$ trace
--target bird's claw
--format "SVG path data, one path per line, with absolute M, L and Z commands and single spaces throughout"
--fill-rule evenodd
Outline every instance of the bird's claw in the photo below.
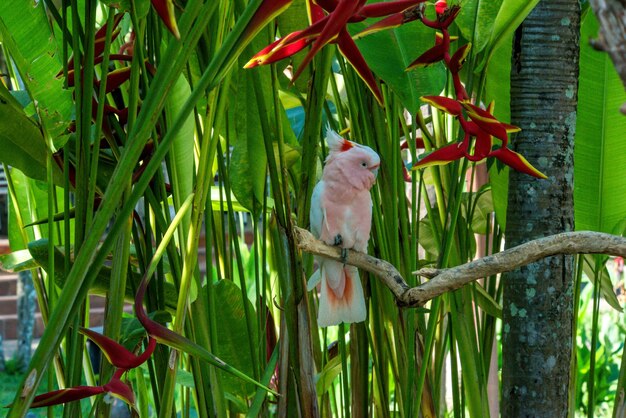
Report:
M 341 235 L 342 234 L 338 234 L 334 237 L 334 241 L 333 245 L 335 246 L 339 246 L 343 243 L 343 239 Z
M 344 264 L 346 264 L 348 253 L 348 249 L 346 248 L 341 248 L 341 262 Z

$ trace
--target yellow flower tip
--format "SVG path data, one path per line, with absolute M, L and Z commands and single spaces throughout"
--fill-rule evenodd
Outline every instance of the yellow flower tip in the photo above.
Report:
M 260 60 L 254 58 L 250 60 L 243 66 L 244 69 L 248 69 L 256 67 L 260 65 L 261 64 Z

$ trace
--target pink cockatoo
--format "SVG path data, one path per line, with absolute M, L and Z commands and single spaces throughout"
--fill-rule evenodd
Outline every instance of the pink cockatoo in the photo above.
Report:
M 372 202 L 370 191 L 375 182 L 380 162 L 379 155 L 370 148 L 345 139 L 329 128 L 326 139 L 329 149 L 329 154 L 326 160 L 321 179 L 313 190 L 310 214 L 311 232 L 319 239 L 330 245 L 337 245 L 344 249 L 352 249 L 366 253 L 371 228 Z M 360 322 L 366 320 L 366 309 L 361 282 L 356 268 L 334 260 L 318 257 L 319 268 L 309 281 L 307 288 L 311 291 L 321 280 L 321 289 L 319 302 L 318 325 L 324 327 L 341 323 Z

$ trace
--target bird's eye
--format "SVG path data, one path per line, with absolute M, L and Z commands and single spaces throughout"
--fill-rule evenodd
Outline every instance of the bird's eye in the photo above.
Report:
M 367 163 L 364 161 L 362 162 L 361 163 L 362 168 L 363 167 L 367 167 Z

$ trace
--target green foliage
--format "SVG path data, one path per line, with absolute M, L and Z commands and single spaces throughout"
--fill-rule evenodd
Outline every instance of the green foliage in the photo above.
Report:
M 423 151 L 414 146 L 419 136 L 428 150 L 459 139 L 458 118 L 422 104 L 423 95 L 452 95 L 456 87 L 441 63 L 406 72 L 406 66 L 435 44 L 435 31 L 416 21 L 357 39 L 357 46 L 380 83 L 385 103 L 380 107 L 360 77 L 333 46 L 325 46 L 294 87 L 286 76 L 288 61 L 246 70 L 239 68 L 274 39 L 307 26 L 304 2 L 294 4 L 271 25 L 260 25 L 256 8 L 280 2 L 207 2 L 191 0 L 175 6 L 182 40 L 174 39 L 144 2 L 121 2 L 126 13 L 117 38 L 108 33 L 101 59 L 109 65 L 95 64 L 90 52 L 96 31 L 114 15 L 116 2 L 74 2 L 48 19 L 42 7 L 21 0 L 0 7 L 0 28 L 4 50 L 14 61 L 29 96 L 27 108 L 0 86 L 0 160 L 14 167 L 10 178 L 19 211 L 12 216 L 11 242 L 17 252 L 0 258 L 1 268 L 15 270 L 39 267 L 43 282 L 37 293 L 48 326 L 31 364 L 32 370 L 52 370 L 62 386 L 103 384 L 87 368 L 82 375 L 83 338 L 77 331 L 88 314 L 82 303 L 94 292 L 109 297 L 104 334 L 140 352 L 145 330 L 136 319 L 122 318 L 123 301 L 132 300 L 142 276 L 152 278 L 143 302 L 151 319 L 170 329 L 146 364 L 127 374 L 142 417 L 151 410 L 157 416 L 307 416 L 316 410 L 323 416 L 465 416 L 488 417 L 489 376 L 497 377 L 499 371 L 491 367 L 492 347 L 499 342 L 502 288 L 497 276 L 433 299 L 425 308 L 399 308 L 387 288 L 376 278 L 362 273 L 369 317 L 363 325 L 317 328 L 317 293 L 305 291 L 304 282 L 313 272 L 313 258 L 296 248 L 292 226 L 307 227 L 311 190 L 326 152 L 322 137 L 324 119 L 351 138 L 376 150 L 383 160 L 373 193 L 374 214 L 369 253 L 392 263 L 412 286 L 422 281 L 411 273 L 422 266 L 448 268 L 500 250 L 505 223 L 508 170 L 489 161 L 489 183 L 470 187 L 467 181 L 487 171 L 485 164 L 458 161 L 405 174 L 404 168 Z M 620 187 L 609 174 L 621 169 L 618 135 L 623 124 L 613 114 L 615 95 L 598 97 L 617 82 L 607 60 L 599 61 L 583 46 L 577 160 L 584 177 L 577 185 L 577 223 L 605 231 L 624 218 Z M 460 76 L 470 96 L 483 105 L 495 99 L 495 117 L 509 122 L 509 81 L 512 33 L 537 2 L 468 0 L 460 3 L 461 12 L 451 30 L 460 36 L 451 49 L 473 42 Z M 584 325 L 580 333 L 578 407 L 583 410 L 590 376 L 595 376 L 595 403 L 610 403 L 617 383 L 615 360 L 624 337 L 608 329 L 606 336 Z M 56 75 L 63 66 L 62 49 L 80 48 L 88 77 L 103 80 L 111 68 L 130 72 L 127 80 L 111 93 L 89 83 L 66 89 Z M 587 262 L 601 295 L 615 308 L 619 308 L 607 270 Z M 297 139 L 284 109 L 302 105 L 305 127 Z M 131 31 L 135 38 L 130 61 L 111 60 L 109 55 L 129 46 Z M 23 415 L 33 396 L 17 397 L 9 417 Z M 347 25 L 352 35 L 373 21 Z M 588 141 L 589 132 L 603 132 L 601 141 Z M 128 120 L 103 104 L 129 111 Z M 98 414 L 107 415 L 107 404 L 96 402 Z M 34 383 L 53 390 L 38 373 Z M 69 403 L 64 412 L 68 417 L 79 412 Z M 114 370 L 105 368 L 100 376 L 104 383 Z M 53 160 L 51 142 L 63 150 Z M 594 352 L 588 345 L 594 332 L 598 342 Z M 16 73 L 11 75 L 11 89 L 20 86 Z M 69 139 L 66 130 L 73 118 L 75 130 Z M 401 152 L 401 142 L 407 138 L 409 150 Z M 10 389 L 20 394 L 25 382 Z M 584 34 L 596 30 L 588 22 Z M 302 53 L 292 60 L 297 69 Z M 426 15 L 435 17 L 429 2 Z M 587 285 L 582 298 L 591 298 Z
M 43 3 L 33 3 L 26 0 L 20 0 L 15 2 L 8 3 L 4 2 L 0 7 L 0 34 L 3 43 L 11 52 L 11 56 L 31 98 L 37 101 L 37 115 L 43 125 L 43 131 L 56 141 L 66 132 L 72 116 L 72 103 L 71 94 L 68 90 L 63 88 L 63 81 L 55 77 L 62 66 L 62 52 L 54 37 L 50 36 L 49 24 Z M 40 162 L 46 161 L 42 158 Z
M 0 162 L 11 165 L 21 170 L 33 179 L 46 180 L 46 155 L 45 142 L 41 132 L 36 123 L 24 113 L 21 106 L 11 95 L 1 83 L 0 86 L 0 146 L 3 150 Z
M 405 25 L 396 29 L 379 32 L 365 37 L 356 42 L 372 70 L 388 84 L 390 89 L 397 95 L 400 103 L 413 114 L 419 110 L 421 96 L 438 94 L 444 87 L 446 74 L 444 68 L 440 65 L 435 65 L 418 70 L 406 71 L 406 69 L 411 62 L 430 47 L 434 39 L 433 30 L 419 25 Z
M 593 300 L 593 286 L 589 281 L 584 280 L 580 300 L 576 341 L 576 359 L 577 363 L 576 390 L 575 396 L 576 402 L 576 407 L 579 412 L 590 413 L 594 416 L 605 417 L 611 416 L 611 411 L 616 398 L 618 380 L 622 353 L 626 336 L 626 329 L 621 325 L 620 314 L 612 307 L 604 303 L 600 304 L 600 317 L 598 323 L 594 323 L 590 310 Z M 594 382 L 594 400 L 590 406 L 589 393 L 589 387 L 590 377 Z M 591 355 L 595 355 L 595 359 L 592 366 Z M 596 346 L 592 345 L 595 340 Z M 593 338 L 594 333 L 597 337 Z
M 598 22 L 593 14 L 589 13 L 581 28 L 581 60 L 578 110 L 576 123 L 575 166 L 575 226 L 577 230 L 589 230 L 605 232 L 613 232 L 618 222 L 626 217 L 626 202 L 623 197 L 626 193 L 626 186 L 622 180 L 626 174 L 626 169 L 624 133 L 626 129 L 626 118 L 620 113 L 619 108 L 626 100 L 622 84 L 608 55 L 595 51 L 587 41 L 598 33 Z

